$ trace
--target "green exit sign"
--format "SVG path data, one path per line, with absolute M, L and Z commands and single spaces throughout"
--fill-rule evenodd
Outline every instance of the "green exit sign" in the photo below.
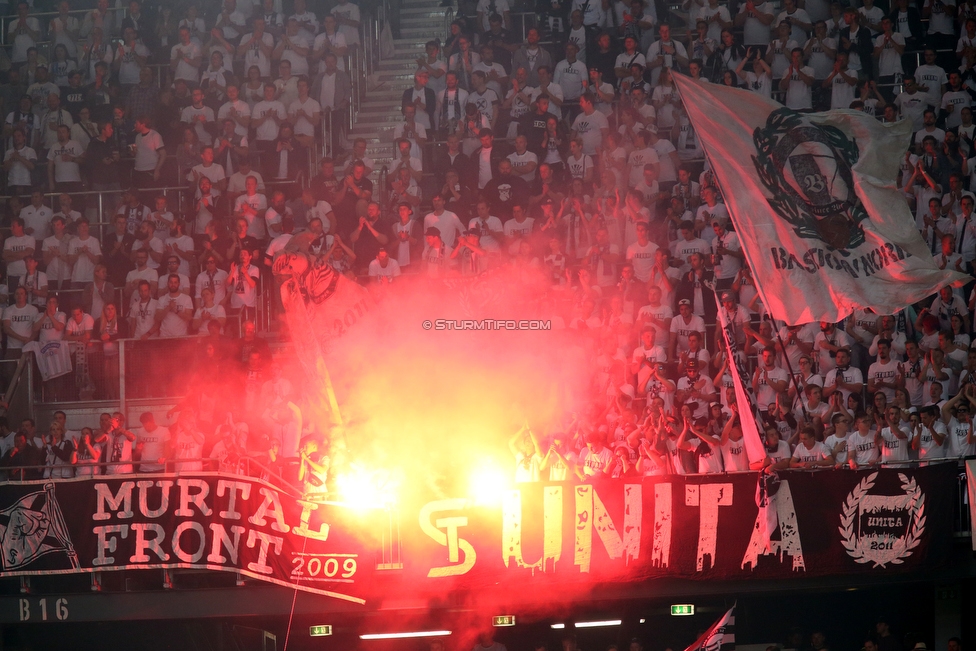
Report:
M 692 604 L 672 604 L 670 607 L 670 614 L 673 616 L 690 616 L 695 614 L 695 606 Z
M 508 627 L 515 626 L 515 616 L 511 615 L 507 615 L 505 616 L 494 616 L 492 619 L 492 625 L 496 627 Z
M 315 626 L 311 626 L 309 630 L 309 634 L 311 637 L 330 636 L 332 635 L 332 625 L 317 625 Z

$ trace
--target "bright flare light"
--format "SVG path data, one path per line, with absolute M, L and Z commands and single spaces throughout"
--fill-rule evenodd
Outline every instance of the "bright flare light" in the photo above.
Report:
M 620 626 L 623 621 L 618 619 L 616 620 L 588 621 L 586 622 L 577 622 L 573 625 L 577 628 L 606 627 L 609 626 Z
M 396 501 L 397 489 L 387 472 L 381 471 L 370 471 L 357 464 L 351 464 L 350 473 L 339 475 L 336 479 L 336 484 L 339 501 L 357 509 L 382 508 L 393 505 Z
M 471 473 L 470 480 L 469 493 L 475 504 L 483 506 L 492 506 L 500 504 L 504 493 L 510 487 L 511 479 L 509 475 L 503 472 L 496 465 L 488 465 Z
M 404 638 L 413 638 L 434 637 L 447 636 L 451 635 L 451 631 L 445 630 L 436 630 L 432 631 L 422 631 L 395 633 L 363 634 L 358 637 L 363 640 L 397 639 Z
M 552 624 L 551 627 L 553 629 L 560 630 L 565 628 L 565 624 L 563 623 L 559 623 L 555 624 Z

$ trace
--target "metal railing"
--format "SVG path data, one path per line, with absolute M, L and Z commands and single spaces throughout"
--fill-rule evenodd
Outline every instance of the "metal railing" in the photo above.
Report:
M 26 17 L 38 19 L 40 29 L 39 32 L 42 36 L 50 36 L 49 30 L 50 20 L 60 15 L 60 12 L 47 12 L 31 13 Z M 20 18 L 16 15 L 0 15 L 0 45 L 5 46 L 12 46 L 7 41 L 9 37 L 8 30 L 11 22 Z M 81 19 L 89 13 L 91 9 L 68 10 L 68 15 Z M 128 7 L 110 8 L 106 11 L 112 14 L 120 14 L 123 18 L 127 16 L 128 11 Z M 105 38 L 107 39 L 112 36 L 106 33 Z M 79 39 L 79 43 L 83 43 L 83 39 Z M 38 46 L 42 45 L 39 41 Z
M 74 464 L 48 464 L 14 465 L 0 468 L 0 484 L 4 481 L 20 481 L 34 479 L 50 479 L 54 480 L 93 476 L 103 477 L 164 473 L 177 476 L 184 473 L 195 473 L 219 470 L 220 461 L 211 457 L 196 457 L 166 459 L 163 470 L 143 470 L 139 469 L 142 460 L 136 459 L 108 462 L 81 462 Z M 239 475 L 270 480 L 279 488 L 283 488 L 294 497 L 300 499 L 303 494 L 303 490 L 286 479 L 279 473 L 255 457 L 243 454 L 238 457 L 238 461 L 241 465 Z M 105 472 L 109 467 L 116 468 L 122 466 L 130 470 L 110 474 Z M 39 448 L 28 442 L 32 453 L 44 453 L 46 448 Z M 183 469 L 187 464 L 201 464 L 203 469 Z M 45 443 L 50 444 L 49 435 L 44 435 Z M 160 465 L 156 461 L 146 465 Z

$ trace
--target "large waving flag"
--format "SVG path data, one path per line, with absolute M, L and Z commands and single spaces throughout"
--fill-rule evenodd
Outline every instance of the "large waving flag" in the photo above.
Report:
M 735 651 L 735 617 L 734 613 L 735 604 L 728 611 L 707 630 L 692 644 L 684 651 Z
M 675 81 L 690 120 L 721 187 L 743 251 L 753 271 L 761 297 L 773 316 L 791 325 L 820 320 L 838 322 L 859 307 L 870 307 L 880 314 L 890 314 L 929 295 L 945 284 L 966 280 L 968 276 L 938 268 L 916 228 L 914 218 L 894 182 L 912 133 L 909 120 L 887 125 L 860 111 L 838 110 L 813 114 L 799 113 L 749 91 L 695 81 L 676 73 Z

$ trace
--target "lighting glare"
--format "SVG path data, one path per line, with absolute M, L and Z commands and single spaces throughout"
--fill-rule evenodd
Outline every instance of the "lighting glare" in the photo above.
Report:
M 646 621 L 646 619 L 644 618 L 640 618 L 639 621 L 640 624 L 644 624 Z
M 494 465 L 489 465 L 472 472 L 470 479 L 470 495 L 476 505 L 485 506 L 492 506 L 501 504 L 503 495 L 510 482 L 509 476 Z
M 449 636 L 453 632 L 446 630 L 434 630 L 432 631 L 417 631 L 411 632 L 389 633 L 365 634 L 359 635 L 360 639 L 365 640 L 400 639 L 403 638 L 415 638 L 434 637 Z
M 340 501 L 356 509 L 384 508 L 395 504 L 397 491 L 395 485 L 386 472 L 380 471 L 371 471 L 357 464 L 350 464 L 350 472 L 337 477 L 336 482 L 337 490 Z
M 608 627 L 607 626 L 620 626 L 623 621 L 618 619 L 616 620 L 588 621 L 589 622 L 577 622 L 573 625 L 577 628 Z
M 559 623 L 557 624 L 552 624 L 551 627 L 553 629 L 557 629 L 557 630 L 566 628 L 564 623 Z

